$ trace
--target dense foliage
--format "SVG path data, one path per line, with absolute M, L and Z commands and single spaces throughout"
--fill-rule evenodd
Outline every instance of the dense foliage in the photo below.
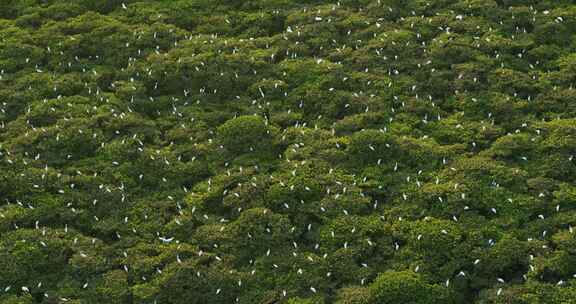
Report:
M 576 158 L 576 4 L 568 0 L 181 0 L 170 1 L 112 0 L 2 0 L 0 8 L 0 303 L 327 303 L 350 304 L 397 303 L 576 303 Z

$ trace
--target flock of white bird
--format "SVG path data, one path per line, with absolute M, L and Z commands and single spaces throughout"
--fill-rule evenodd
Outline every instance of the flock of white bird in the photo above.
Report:
M 25 155 L 20 155 L 4 147 L 0 155 L 5 167 L 26 166 L 37 166 L 42 163 L 43 172 L 40 179 L 45 183 L 32 183 L 30 191 L 46 191 L 53 185 L 46 183 L 50 172 L 57 172 L 58 184 L 64 183 L 62 179 L 67 176 L 57 168 L 51 167 L 43 159 L 43 155 L 38 152 L 35 156 L 25 151 Z M 199 106 L 202 97 L 218 93 L 216 89 L 210 89 L 203 87 L 199 92 L 197 100 L 190 100 L 194 95 L 191 89 L 186 89 L 179 93 L 181 95 L 171 97 L 172 103 L 170 113 L 184 129 L 189 130 L 196 119 L 188 115 L 184 109 Z M 150 163 L 159 163 L 163 166 L 170 167 L 175 163 L 182 162 L 181 156 L 172 159 L 161 152 L 161 147 L 147 147 L 142 135 L 136 133 L 128 134 L 123 130 L 116 130 L 114 136 L 123 136 L 121 143 L 125 145 L 125 149 L 134 149 L 134 147 L 126 144 L 132 140 L 137 143 L 135 149 L 136 153 L 144 154 Z M 353 181 L 339 181 L 337 177 L 332 181 L 333 185 L 325 189 L 327 197 L 331 200 L 337 201 L 349 194 L 348 190 L 354 188 L 360 197 L 368 196 L 357 187 L 357 182 L 367 180 L 355 176 Z M 105 103 L 110 99 L 103 88 L 96 87 L 92 84 L 86 84 L 84 96 L 89 96 L 95 101 L 95 105 L 86 107 L 90 116 L 96 112 L 97 108 L 96 104 Z M 377 48 L 372 55 L 376 58 L 381 58 L 390 63 L 387 76 L 391 77 L 392 81 L 386 85 L 392 87 L 395 78 L 403 75 L 394 65 L 404 54 L 401 52 L 390 57 L 381 54 L 383 48 Z M 118 204 L 124 204 L 129 203 L 131 199 L 128 188 L 122 181 L 115 185 L 107 184 L 100 184 L 98 191 L 105 193 L 120 192 Z M 178 214 L 175 214 L 173 219 L 178 225 L 182 225 L 180 215 L 196 213 L 196 207 L 190 208 L 184 207 L 182 201 L 177 197 L 169 195 L 166 198 L 177 206 Z M 258 165 L 251 168 L 244 168 L 240 166 L 236 168 L 231 168 L 229 163 L 226 163 L 222 174 L 229 176 L 234 175 L 245 175 L 249 176 L 255 172 L 260 172 Z M 302 35 L 302 25 L 290 24 L 282 34 L 284 38 L 297 44 L 302 43 L 299 39 Z M 405 93 L 428 105 L 432 108 L 436 107 L 438 102 L 433 100 L 431 95 L 425 94 L 423 99 L 419 86 L 414 85 Z M 223 196 L 231 195 L 240 200 L 243 194 L 238 191 L 251 187 L 257 189 L 261 184 L 257 177 L 253 177 L 251 182 L 241 184 L 234 190 L 224 190 Z M 126 119 L 136 110 L 134 104 L 134 97 L 132 96 L 131 103 L 126 103 L 126 108 L 110 110 L 113 117 L 122 120 Z M 247 103 L 249 107 L 261 108 L 266 105 L 268 92 L 259 86 L 258 96 Z M 306 161 L 292 161 L 285 156 L 281 155 L 289 166 L 294 168 L 289 170 L 290 176 L 282 176 L 287 179 L 299 175 L 300 168 L 307 166 Z M 146 62 L 145 55 L 150 53 L 150 50 L 138 50 L 127 62 L 126 69 Z M 163 244 L 180 244 L 184 242 L 171 235 L 166 235 L 158 231 L 155 235 L 154 243 Z M 46 127 L 36 127 L 28 121 L 24 133 L 16 136 L 32 137 L 47 132 Z M 406 176 L 405 183 L 414 184 L 419 190 L 425 182 L 418 178 L 426 173 L 421 169 L 416 167 L 413 176 Z M 393 172 L 398 172 L 404 165 L 398 161 L 379 158 L 377 162 L 378 166 L 390 165 Z M 406 105 L 401 96 L 393 96 L 395 105 L 390 111 L 391 115 L 402 111 Z M 343 216 L 351 216 L 352 212 L 337 205 L 320 205 L 320 210 L 324 213 L 330 211 L 329 208 L 342 208 L 337 213 Z M 278 176 L 270 175 L 269 181 L 294 190 L 296 186 Z M 333 22 L 332 17 L 319 10 L 317 16 L 313 17 L 312 22 L 320 23 Z M 146 77 L 153 77 L 155 71 L 150 67 L 144 71 L 147 75 L 136 74 L 131 77 L 128 82 L 133 83 Z M 16 204 L 22 208 L 29 209 L 34 209 L 43 202 L 27 202 L 18 200 L 7 205 Z M 28 293 L 35 288 L 41 290 L 44 282 L 38 282 L 33 285 L 31 281 L 27 286 L 18 286 L 22 292 Z M 123 216 L 122 224 L 132 228 L 126 230 L 140 236 L 140 232 L 130 225 L 131 217 Z M 434 120 L 443 120 L 440 114 L 434 115 L 425 114 L 421 121 L 428 124 Z M 458 270 L 454 276 L 445 280 L 445 286 L 449 286 L 454 277 L 464 277 L 468 275 L 465 270 Z M 77 129 L 78 134 L 91 134 L 93 141 L 101 138 L 97 132 L 89 130 Z M 70 192 L 76 191 L 76 185 L 72 182 L 69 187 L 56 190 L 61 195 L 66 195 Z M 36 220 L 33 228 L 43 235 L 46 235 L 46 227 L 43 227 L 40 220 Z M 294 143 L 288 148 L 294 153 L 306 147 L 305 143 Z M 126 162 L 131 160 L 113 160 L 110 164 L 112 169 L 119 168 Z M 42 66 L 29 66 L 36 73 L 53 73 Z M 539 12 L 532 8 L 533 22 L 540 16 L 549 15 L 549 11 Z M 369 143 L 366 148 L 365 154 L 376 153 L 378 149 L 375 144 Z M 205 191 L 209 192 L 219 190 L 213 188 L 213 178 L 206 179 L 207 187 Z M 221 218 L 216 221 L 221 223 L 221 231 L 225 230 L 231 219 Z M 1 126 L 2 130 L 11 130 L 15 123 L 2 121 Z M 77 62 L 63 62 L 62 65 L 72 68 L 81 61 L 77 56 L 73 54 Z M 64 163 L 73 162 L 76 155 L 68 154 L 62 156 Z M 170 177 L 163 176 L 155 182 L 159 184 L 167 184 L 171 183 Z M 442 165 L 449 170 L 457 170 L 451 166 L 450 160 L 442 159 Z M 58 46 L 47 46 L 46 52 L 50 54 L 58 53 Z M 292 255 L 298 255 L 299 244 L 295 239 L 292 243 L 293 250 Z M 455 16 L 456 22 L 465 22 L 469 16 L 460 14 Z M 79 210 L 72 202 L 66 206 L 74 214 L 78 214 Z M 212 43 L 219 40 L 226 39 L 213 34 L 206 43 Z M 300 128 L 304 135 L 308 123 L 298 122 L 295 127 Z M 82 73 L 98 75 L 97 70 L 88 70 L 82 65 Z M 197 72 L 202 73 L 208 67 L 203 63 L 195 68 Z M 287 52 L 285 57 L 295 59 L 299 57 L 296 52 Z M 59 94 L 59 88 L 55 86 L 53 91 L 57 93 L 57 100 L 64 100 L 65 96 Z M 314 58 L 317 65 L 325 64 L 328 60 L 324 58 Z M 277 64 L 277 54 L 272 54 L 269 59 L 270 64 Z M 61 128 L 55 136 L 57 143 L 62 139 L 60 133 L 68 131 Z M 281 204 L 286 211 L 296 207 L 286 202 Z M 477 265 L 483 262 L 482 260 L 471 256 L 472 265 Z M 179 254 L 175 254 L 176 263 L 184 263 L 184 258 Z M 418 69 L 424 69 L 433 62 L 429 60 L 424 64 L 418 64 Z M 302 100 L 295 108 L 288 111 L 300 111 L 304 106 Z M 526 132 L 528 126 L 524 123 L 515 133 Z M 310 286 L 309 291 L 315 294 L 322 291 L 315 286 Z M 215 294 L 220 294 L 224 288 L 220 286 L 213 286 Z M 401 246 L 397 241 L 391 245 L 395 251 L 401 250 Z M 400 201 L 407 201 L 411 199 L 408 194 L 402 193 Z M 216 215 L 202 214 L 201 216 L 204 220 L 213 219 Z M 504 286 L 507 282 L 502 278 L 497 278 L 495 283 Z M 99 149 L 105 149 L 109 144 L 103 141 L 98 143 Z M 495 216 L 499 216 L 499 210 L 493 207 L 489 211 Z M 158 45 L 152 52 L 159 54 L 165 54 Z M 496 123 L 490 113 L 486 118 L 491 125 Z M 63 223 L 63 231 L 69 234 L 69 223 Z M 132 271 L 129 264 L 123 264 L 122 269 L 127 272 Z M 338 51 L 342 51 L 349 46 L 342 45 L 333 47 Z M 277 83 L 272 90 L 284 90 L 285 87 Z M 445 203 L 447 198 L 438 195 L 437 199 L 439 203 Z M 353 240 L 342 243 L 342 248 L 349 248 Z M 6 292 L 10 292 L 14 286 L 5 286 L 0 289 Z M 243 50 L 239 47 L 234 47 L 233 54 L 240 54 Z M 185 41 L 174 41 L 173 47 L 178 48 Z M 143 173 L 138 173 L 138 181 L 149 177 Z M 89 205 L 95 209 L 99 202 L 96 198 Z M 153 90 L 159 90 L 162 82 L 157 80 Z M 322 244 L 317 243 L 313 249 L 320 253 Z M 330 8 L 334 11 L 343 8 L 339 3 Z M 299 268 L 296 272 L 300 275 L 305 275 L 306 269 Z M 467 199 L 466 192 L 461 192 L 460 197 L 463 202 Z M 573 162 L 573 155 L 566 155 L 566 162 Z M 124 10 L 130 10 L 130 6 L 122 3 L 120 7 Z M 156 215 L 146 214 L 143 220 L 147 221 Z M 446 26 L 441 29 L 446 33 L 451 33 L 451 28 Z M 147 33 L 153 36 L 153 40 L 159 40 L 158 33 Z M 274 248 L 269 248 L 264 255 L 268 256 L 273 253 Z M 542 231 L 542 235 L 534 238 L 546 238 L 548 231 Z M 104 220 L 93 214 L 93 221 L 98 222 Z M 376 23 L 378 30 L 386 20 L 381 20 Z M 389 130 L 389 125 L 379 130 L 386 134 Z M 115 232 L 116 238 L 120 240 L 124 236 L 119 232 Z M 559 16 L 554 21 L 559 23 L 564 22 L 563 17 Z M 479 38 L 474 43 L 478 48 L 483 42 Z M 104 174 L 100 172 L 91 172 L 92 176 L 96 177 Z M 130 258 L 126 250 L 122 254 L 126 261 Z M 358 284 L 366 285 L 368 278 L 363 278 Z M 421 48 L 426 49 L 428 46 L 425 41 L 421 41 Z M 90 282 L 82 282 L 82 287 L 88 289 Z M 378 210 L 378 201 L 373 201 L 373 209 Z M 375 246 L 374 241 L 367 239 L 368 246 Z M 283 92 L 283 96 L 287 98 L 291 92 L 287 90 Z M 362 96 L 364 92 L 354 92 L 354 97 Z M 486 242 L 491 246 L 495 245 L 495 241 L 490 239 Z M 496 290 L 497 295 L 501 295 L 503 288 L 499 287 Z M 13 223 L 14 230 L 25 228 Z M 492 55 L 497 59 L 501 56 L 500 52 L 496 52 Z M 308 185 L 304 185 L 303 191 L 312 191 Z M 189 195 L 191 190 L 183 186 L 183 191 Z M 546 195 L 541 191 L 537 197 L 544 199 Z M 535 62 L 529 67 L 534 70 L 539 63 Z M 150 102 L 156 102 L 156 97 L 148 96 Z M 528 162 L 527 156 L 519 155 L 520 159 Z M 525 29 L 517 28 L 518 34 L 525 33 Z M 410 17 L 414 17 L 416 13 L 412 12 L 411 16 L 403 16 L 400 20 Z M 3 103 L 1 111 L 5 113 L 7 104 Z M 242 207 L 237 207 L 238 215 L 244 211 Z M 314 228 L 312 224 L 308 224 L 306 228 L 309 231 Z M 390 118 L 388 122 L 383 120 L 382 125 L 392 122 L 394 118 Z M 65 121 L 73 120 L 75 117 L 63 117 Z M 86 174 L 76 169 L 76 174 L 81 176 Z M 43 248 L 48 245 L 43 241 L 38 241 Z M 321 257 L 326 258 L 331 252 L 324 252 Z M 369 263 L 363 262 L 362 267 L 370 268 Z M 477 142 L 471 142 L 472 150 L 477 146 Z M 458 217 L 452 216 L 451 220 L 458 223 Z M 412 270 L 416 273 L 420 271 L 419 265 Z M 436 71 L 433 67 L 430 72 L 433 78 Z M 560 280 L 556 284 L 561 285 L 565 284 L 565 280 Z M 142 241 L 152 241 L 147 237 L 141 237 Z M 556 212 L 560 212 L 560 205 L 554 207 Z M 0 206 L 0 218 L 5 217 Z M 524 55 L 523 51 L 516 54 L 520 58 Z M 95 244 L 99 241 L 94 237 L 91 244 Z M 193 36 L 188 36 L 183 40 L 192 40 Z M 2 79 L 6 79 L 7 75 L 2 71 Z M 437 179 L 431 183 L 439 184 L 441 180 Z M 420 241 L 424 236 L 420 234 L 416 240 Z M 246 237 L 247 241 L 253 236 L 248 233 Z M 287 296 L 287 290 L 282 290 L 282 295 Z M 70 100 L 64 107 L 68 106 L 73 107 Z M 469 206 L 462 206 L 464 210 L 470 210 Z M 427 19 L 431 22 L 430 17 L 422 16 L 422 19 Z M 199 250 L 198 255 L 203 255 L 205 251 Z M 161 274 L 163 270 L 158 268 L 156 273 Z M 396 42 L 386 42 L 385 47 Z M 27 113 L 31 112 L 34 108 L 28 107 Z M 339 169 L 331 168 L 329 174 Z M 313 256 L 308 256 L 309 261 L 314 261 Z M 440 233 L 449 234 L 444 228 Z M 492 32 L 493 28 L 488 28 L 485 32 Z M 126 41 L 126 46 L 130 45 L 133 41 Z M 258 70 L 253 70 L 249 73 L 257 74 Z M 49 99 L 44 99 L 41 103 L 48 103 Z M 54 106 L 50 108 L 52 112 L 57 111 Z M 365 113 L 370 111 L 369 107 L 365 107 Z M 210 244 L 210 246 L 217 248 L 218 244 Z M 92 59 L 97 61 L 103 58 L 96 57 Z M 473 83 L 479 82 L 478 78 L 474 78 Z M 459 184 L 455 184 L 453 189 L 458 189 Z M 213 143 L 213 139 L 207 139 L 208 143 Z M 335 238 L 335 232 L 331 230 L 331 235 Z M 534 266 L 530 265 L 530 271 L 534 271 Z M 328 272 L 325 277 L 330 277 L 332 273 Z M 544 219 L 544 215 L 540 213 L 539 218 Z M 145 33 L 138 33 L 137 36 L 141 37 Z M 369 69 L 367 68 L 362 72 L 369 73 Z M 415 33 L 417 37 L 421 37 L 421 33 Z M 348 77 L 344 77 L 341 81 L 347 81 Z M 238 281 L 238 286 L 242 286 L 242 281 Z M 355 234 L 356 228 L 354 227 L 351 232 Z M 236 73 L 235 78 L 243 76 Z M 533 260 L 534 256 L 530 255 L 529 260 Z M 375 31 L 373 37 L 379 37 Z M 239 100 L 245 97 L 235 96 Z M 351 35 L 351 28 L 346 35 Z M 336 88 L 329 88 L 330 93 Z M 336 143 L 337 148 L 341 148 L 339 143 Z M 568 231 L 573 232 L 571 225 Z M 370 87 L 376 83 L 368 83 Z M 348 103 L 345 108 L 352 107 Z M 69 299 L 61 298 L 62 302 Z M 190 161 L 196 161 L 194 156 Z M 81 253 L 85 258 L 87 253 Z M 216 256 L 217 261 L 222 257 Z M 197 276 L 203 275 L 198 271 Z M 112 84 L 113 88 L 119 84 Z M 307 204 L 301 200 L 300 204 Z M 466 75 L 460 75 L 460 79 Z M 45 293 L 46 298 L 50 295 Z M 331 130 L 334 137 L 334 130 Z M 371 97 L 376 97 L 373 93 Z M 460 124 L 458 128 L 463 128 Z M 269 234 L 271 229 L 267 229 Z M 527 97 L 531 100 L 532 96 Z M 255 256 L 252 261 L 258 257 Z M 512 202 L 511 198 L 507 199 Z M 401 216 L 398 220 L 402 220 Z

